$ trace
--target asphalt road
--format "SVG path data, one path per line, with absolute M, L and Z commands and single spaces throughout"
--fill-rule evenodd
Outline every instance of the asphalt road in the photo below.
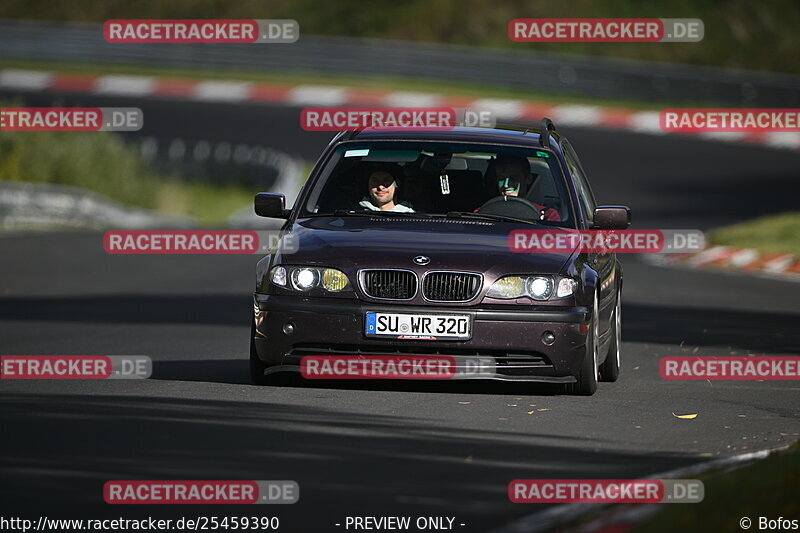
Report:
M 102 249 L 100 233 L 45 234 L 0 236 L 0 353 L 10 355 L 149 355 L 154 361 L 154 378 L 141 381 L 2 381 L 0 390 L 0 516 L 86 517 L 201 514 L 218 516 L 279 515 L 283 532 L 344 531 L 345 516 L 455 516 L 455 531 L 486 531 L 540 510 L 541 506 L 508 503 L 507 484 L 515 478 L 621 478 L 646 476 L 716 457 L 779 446 L 799 438 L 798 382 L 665 382 L 658 376 L 658 361 L 663 355 L 800 354 L 800 285 L 785 281 L 648 266 L 634 257 L 625 257 L 622 376 L 616 384 L 601 384 L 594 398 L 569 397 L 543 386 L 482 383 L 366 383 L 356 386 L 316 384 L 295 388 L 260 388 L 247 384 L 248 322 L 255 256 L 108 256 Z M 800 154 L 682 138 L 575 129 L 566 131 L 587 167 L 600 203 L 630 204 L 637 228 L 706 228 L 798 207 Z M 305 133 L 297 128 L 297 110 L 268 106 L 241 106 L 114 99 L 116 106 L 135 105 L 146 110 L 146 134 L 260 143 L 313 160 L 331 135 Z M 293 479 L 301 486 L 300 504 L 260 508 L 110 506 L 102 502 L 102 483 L 111 479 Z M 112 99 L 64 96 L 65 104 L 111 105 Z M 694 420 L 677 419 L 673 414 L 698 413 Z M 36 106 L 51 97 L 28 98 Z

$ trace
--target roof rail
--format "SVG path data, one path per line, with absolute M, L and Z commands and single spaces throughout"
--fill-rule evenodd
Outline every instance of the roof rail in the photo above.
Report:
M 361 131 L 357 129 L 352 129 L 354 130 L 346 130 L 343 132 L 344 134 L 341 140 L 342 140 L 346 141 L 351 140 L 356 137 L 356 135 Z
M 550 131 L 555 132 L 556 130 L 555 126 L 553 122 L 550 118 L 546 118 L 546 117 L 541 120 L 540 127 L 540 137 L 539 141 L 540 145 L 544 148 L 550 148 Z

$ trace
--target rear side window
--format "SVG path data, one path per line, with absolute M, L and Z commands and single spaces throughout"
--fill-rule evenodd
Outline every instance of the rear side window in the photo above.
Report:
M 577 190 L 581 208 L 585 219 L 591 223 L 593 222 L 593 216 L 596 205 L 592 192 L 588 184 L 588 181 L 581 165 L 574 151 L 569 143 L 564 142 L 562 146 L 569 170 L 572 176 Z

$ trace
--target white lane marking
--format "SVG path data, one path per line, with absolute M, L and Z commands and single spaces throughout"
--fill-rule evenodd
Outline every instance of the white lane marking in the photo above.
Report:
M 741 249 L 731 255 L 728 261 L 730 265 L 739 268 L 741 268 L 757 260 L 761 256 L 758 252 L 752 249 Z
M 602 122 L 602 108 L 597 106 L 577 105 L 560 105 L 552 108 L 551 113 L 556 124 L 562 124 L 578 126 L 589 126 L 600 125 Z
M 500 121 L 509 120 L 514 120 L 520 117 L 524 110 L 524 101 L 513 99 L 501 99 L 485 98 L 473 101 L 469 108 L 476 111 L 491 111 L 495 118 Z
M 727 254 L 730 253 L 731 248 L 726 246 L 713 246 L 695 255 L 688 260 L 689 265 L 698 266 L 720 259 Z
M 699 133 L 700 136 L 710 140 L 714 140 L 728 142 L 737 142 L 743 140 L 746 136 L 746 134 L 741 132 L 727 132 L 709 131 Z
M 243 101 L 248 98 L 252 84 L 247 82 L 209 81 L 204 81 L 197 84 L 194 89 L 193 98 L 198 100 L 219 101 Z
M 789 253 L 775 258 L 763 264 L 761 269 L 765 271 L 778 274 L 786 271 L 795 261 L 795 257 Z
M 795 149 L 800 148 L 800 133 L 796 132 L 767 132 L 765 136 L 764 144 L 771 147 Z
M 404 91 L 390 92 L 385 98 L 385 105 L 397 107 L 434 107 L 440 105 L 441 99 L 441 95 L 431 93 Z
M 657 112 L 637 112 L 632 114 L 629 120 L 629 126 L 632 131 L 661 135 L 665 133 L 660 126 L 659 120 L 660 114 Z
M 0 72 L 0 87 L 7 88 L 19 89 L 40 90 L 47 89 L 51 84 L 54 74 L 50 72 L 31 71 L 14 69 L 5 69 Z
M 308 105 L 331 106 L 343 105 L 347 100 L 347 94 L 350 89 L 338 87 L 307 85 L 300 85 L 290 90 L 288 94 L 288 103 L 296 105 Z
M 136 96 L 147 96 L 153 94 L 157 83 L 157 78 L 141 76 L 108 75 L 99 77 L 95 82 L 94 89 L 96 93 L 111 95 Z

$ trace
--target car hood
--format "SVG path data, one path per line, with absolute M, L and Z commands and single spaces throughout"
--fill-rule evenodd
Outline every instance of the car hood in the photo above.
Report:
M 521 253 L 510 251 L 508 234 L 513 230 L 538 228 L 532 225 L 458 219 L 437 219 L 394 217 L 316 217 L 299 220 L 287 230 L 296 252 L 288 253 L 288 246 L 276 256 L 277 263 L 328 266 L 348 271 L 369 268 L 418 268 L 412 259 L 421 255 L 430 259 L 424 270 L 458 270 L 500 274 L 511 273 L 559 274 L 573 253 Z M 551 231 L 571 231 L 564 229 L 547 227 Z

